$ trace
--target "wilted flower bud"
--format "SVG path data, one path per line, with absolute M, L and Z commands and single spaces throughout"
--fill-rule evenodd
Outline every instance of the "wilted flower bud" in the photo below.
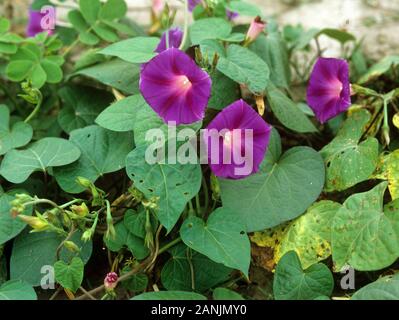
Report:
M 93 235 L 93 233 L 92 229 L 88 229 L 90 230 L 86 230 L 82 235 L 81 240 L 85 242 L 87 242 L 91 240 Z
M 117 273 L 113 272 L 111 272 L 107 274 L 104 280 L 104 285 L 107 291 L 111 290 L 111 291 L 115 289 L 117 285 L 118 280 L 118 276 Z
M 39 217 L 36 217 L 24 215 L 18 215 L 19 218 L 26 223 L 31 226 L 34 231 L 37 232 L 48 230 L 50 226 L 48 222 L 46 220 Z
M 142 201 L 142 205 L 146 208 L 150 209 L 154 209 L 153 210 L 158 208 L 159 197 L 158 197 L 155 196 L 148 200 L 144 200 Z
M 164 1 L 162 0 L 153 0 L 152 3 L 152 8 L 153 12 L 157 15 L 160 15 L 162 12 L 164 8 Z
M 82 203 L 82 204 L 78 206 L 76 205 L 71 206 L 71 208 L 72 212 L 80 217 L 84 218 L 85 217 L 89 214 L 89 210 L 86 204 L 84 203 Z
M 260 34 L 264 31 L 266 24 L 266 22 L 262 21 L 261 17 L 258 16 L 252 21 L 248 31 L 247 33 L 246 40 L 247 43 L 250 43 L 256 40 Z
M 74 242 L 70 241 L 65 241 L 63 244 L 65 248 L 72 252 L 76 252 L 76 253 L 80 252 L 80 249 L 79 248 Z

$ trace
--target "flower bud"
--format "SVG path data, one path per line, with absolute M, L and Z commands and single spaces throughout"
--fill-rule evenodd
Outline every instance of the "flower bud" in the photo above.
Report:
M 107 291 L 111 291 L 115 289 L 117 285 L 118 280 L 118 276 L 117 273 L 113 272 L 111 272 L 107 274 L 104 280 L 104 285 Z
M 79 248 L 74 242 L 70 241 L 65 241 L 63 244 L 66 249 L 72 252 L 73 252 L 77 253 L 81 251 L 80 250 Z
M 248 31 L 247 33 L 246 40 L 247 43 L 250 43 L 256 40 L 260 34 L 264 31 L 266 24 L 266 22 L 262 21 L 261 17 L 258 16 L 252 21 Z
M 71 206 L 71 208 L 72 212 L 80 217 L 84 218 L 85 217 L 89 214 L 89 210 L 86 204 L 84 203 L 82 203 L 82 204 L 78 206 L 76 205 Z
M 81 239 L 83 242 L 87 242 L 91 240 L 93 235 L 93 231 L 90 229 L 88 230 L 86 230 L 82 235 Z
M 83 187 L 86 188 L 86 189 L 91 187 L 92 183 L 91 181 L 83 177 L 78 177 L 76 180 L 77 183 Z
M 18 215 L 18 219 L 19 218 L 24 222 L 31 226 L 34 231 L 37 232 L 48 230 L 50 226 L 47 221 L 41 218 L 37 217 L 30 216 L 24 215 Z

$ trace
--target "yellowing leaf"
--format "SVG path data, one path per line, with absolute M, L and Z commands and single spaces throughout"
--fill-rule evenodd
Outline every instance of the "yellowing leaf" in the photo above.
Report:
M 327 258 L 331 255 L 331 223 L 334 216 L 340 207 L 340 204 L 330 201 L 320 201 L 308 209 L 307 213 L 291 223 L 281 240 L 281 244 L 275 250 L 275 258 L 277 263 L 288 251 L 295 251 L 298 255 L 305 270 L 312 265 Z
M 390 154 L 388 161 L 387 169 L 387 173 L 389 185 L 389 190 L 391 194 L 393 200 L 395 200 L 399 198 L 399 149 Z
M 396 113 L 393 118 L 393 123 L 395 126 L 395 127 L 399 129 L 399 113 Z

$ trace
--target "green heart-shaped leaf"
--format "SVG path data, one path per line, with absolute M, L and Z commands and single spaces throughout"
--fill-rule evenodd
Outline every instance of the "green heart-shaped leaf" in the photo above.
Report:
M 56 281 L 63 287 L 75 293 L 80 287 L 83 280 L 84 268 L 84 264 L 82 260 L 78 257 L 74 257 L 69 265 L 63 261 L 57 261 L 54 265 L 54 269 Z
M 353 195 L 346 200 L 342 207 L 336 214 L 333 220 L 332 233 L 332 245 L 333 259 L 335 264 L 335 268 L 338 272 L 347 264 L 359 271 L 370 271 L 379 270 L 389 266 L 395 262 L 399 256 L 399 199 L 383 207 L 384 196 L 388 182 L 384 182 L 368 192 Z
M 141 191 L 148 199 L 155 197 L 159 197 L 157 215 L 160 221 L 170 232 L 178 220 L 188 202 L 199 192 L 202 178 L 200 164 L 161 164 L 163 163 L 149 164 L 146 160 L 147 145 L 143 145 L 138 147 L 129 154 L 126 159 L 126 168 L 129 178 L 133 180 L 135 187 Z
M 13 183 L 22 183 L 35 171 L 40 170 L 44 172 L 50 167 L 64 166 L 77 160 L 80 156 L 81 152 L 74 144 L 64 139 L 58 138 L 44 138 L 30 145 L 24 150 L 12 150 L 7 153 L 1 164 L 0 173 L 4 178 Z
M 6 154 L 10 150 L 24 146 L 30 142 L 32 138 L 33 134 L 33 129 L 29 124 L 22 122 L 17 122 L 10 128 L 9 120 L 10 120 L 9 110 L 7 106 L 3 105 L 0 105 L 0 156 Z
M 205 296 L 195 293 L 191 292 L 177 291 L 160 291 L 156 292 L 148 292 L 138 295 L 131 299 L 132 300 L 152 300 L 150 301 L 159 300 L 198 300 L 196 301 L 203 300 L 207 300 Z
M 276 300 L 313 300 L 318 298 L 321 296 L 330 296 L 332 293 L 334 285 L 334 280 L 330 271 L 326 265 L 320 263 L 313 265 L 307 269 L 303 270 L 299 259 L 297 255 L 294 251 L 291 251 L 282 258 L 276 268 L 274 279 L 273 288 L 274 295 Z
M 226 180 L 220 179 L 221 194 L 223 206 L 233 214 L 239 216 L 245 222 L 248 232 L 261 231 L 268 228 L 272 228 L 302 215 L 313 202 L 319 197 L 324 185 L 325 169 L 321 156 L 313 149 L 306 147 L 297 147 L 289 150 L 281 157 L 281 141 L 276 131 L 274 130 L 264 162 L 259 173 L 242 180 Z
M 37 296 L 36 293 L 32 287 L 32 286 L 23 281 L 19 280 L 12 280 L 7 282 L 0 286 L 0 300 L 37 300 Z
M 368 179 L 372 175 L 378 164 L 379 148 L 378 140 L 374 138 L 368 138 L 364 141 L 360 142 L 363 133 L 366 125 L 369 121 L 371 116 L 367 110 L 363 109 L 356 112 L 347 119 L 336 137 L 330 144 L 323 148 L 320 152 L 324 159 L 327 167 L 327 171 L 326 184 L 325 188 L 327 192 L 338 191 L 342 191 Z
M 289 225 L 282 238 L 278 252 L 278 257 L 280 258 L 290 251 L 296 251 L 301 261 L 302 265 L 305 269 L 318 262 L 327 259 L 331 254 L 331 227 L 334 216 L 341 206 L 339 203 L 328 201 L 320 201 L 309 208 L 307 212 Z
M 67 192 L 72 193 L 80 193 L 85 189 L 76 183 L 77 177 L 83 177 L 93 182 L 105 174 L 114 172 L 123 169 L 125 165 L 125 160 L 128 153 L 132 150 L 134 145 L 133 140 L 133 135 L 130 133 L 117 133 L 106 130 L 98 126 L 94 125 L 82 129 L 78 129 L 70 133 L 70 141 L 81 151 L 81 156 L 78 161 L 66 166 L 58 168 L 54 168 L 54 175 L 61 188 Z
M 194 250 L 199 252 L 208 257 L 215 262 L 223 264 L 228 267 L 240 270 L 247 276 L 250 262 L 250 242 L 239 219 L 234 218 L 227 209 L 219 208 L 210 215 L 206 223 L 201 219 L 197 217 L 191 217 L 186 220 L 182 226 L 180 232 L 183 241 L 186 245 Z

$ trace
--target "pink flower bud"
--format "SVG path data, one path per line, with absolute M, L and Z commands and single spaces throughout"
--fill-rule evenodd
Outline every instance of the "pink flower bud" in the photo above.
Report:
M 117 273 L 113 272 L 111 272 L 107 274 L 104 280 L 104 285 L 107 290 L 111 290 L 115 289 L 117 285 L 118 277 Z
M 158 15 L 163 11 L 164 5 L 164 1 L 162 0 L 152 0 L 152 6 L 153 12 L 157 15 Z
M 247 34 L 246 39 L 248 42 L 252 42 L 256 40 L 259 35 L 263 32 L 266 25 L 266 22 L 262 21 L 261 17 L 258 16 L 252 21 L 248 31 Z

